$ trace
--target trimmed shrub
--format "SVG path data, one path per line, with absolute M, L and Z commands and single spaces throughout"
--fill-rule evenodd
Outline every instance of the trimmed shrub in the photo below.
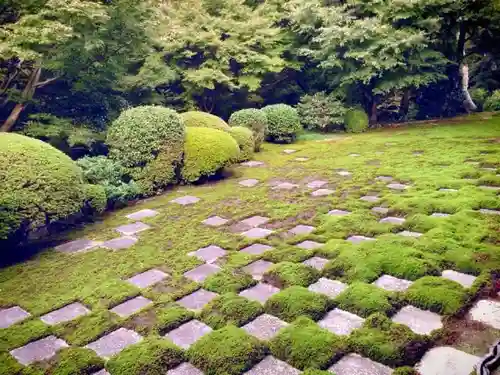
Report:
M 225 132 L 219 130 L 207 128 L 188 128 L 186 132 L 186 138 L 184 154 L 184 162 L 181 174 L 184 181 L 188 182 L 192 182 L 196 181 L 202 177 L 207 177 L 212 175 L 223 168 L 235 162 L 239 157 L 239 148 L 237 143 L 231 135 Z
M 389 299 L 390 293 L 371 284 L 357 282 L 352 284 L 342 293 L 335 300 L 339 308 L 356 314 L 366 318 L 370 315 L 377 312 L 388 314 L 393 309 Z
M 17 134 L 9 133 L 0 133 L 0 158 L 5 167 L 0 169 L 0 241 L 8 244 L 2 249 L 7 249 L 25 239 L 28 234 L 44 227 L 49 224 L 60 221 L 81 211 L 89 189 L 85 186 L 81 170 L 68 156 L 48 144 L 38 140 Z
M 496 90 L 485 100 L 484 105 L 484 111 L 500 111 L 500 90 Z
M 239 326 L 242 326 L 255 318 L 262 313 L 262 307 L 259 302 L 253 301 L 232 293 L 228 293 L 214 299 L 204 307 L 200 315 L 200 319 L 208 325 L 215 329 L 219 329 L 228 324 Z
M 229 125 L 222 119 L 216 116 L 209 113 L 198 111 L 191 111 L 180 114 L 183 120 L 186 127 L 197 127 L 210 128 L 225 131 L 229 131 Z
M 483 110 L 485 102 L 489 94 L 487 90 L 483 88 L 474 88 L 469 90 L 470 95 L 475 104 L 477 105 L 479 110 Z
M 284 288 L 295 285 L 303 286 L 305 287 L 317 281 L 320 276 L 317 270 L 301 263 L 281 262 L 281 263 L 274 265 L 267 271 L 265 273 L 263 277 L 264 281 L 273 285 L 279 288 Z
M 268 124 L 268 139 L 271 141 L 281 143 L 291 143 L 295 140 L 297 135 L 302 129 L 299 116 L 296 109 L 288 105 L 282 104 L 268 105 L 262 109 L 267 118 Z
M 364 131 L 368 128 L 369 122 L 368 116 L 363 110 L 357 109 L 352 109 L 346 112 L 344 122 L 346 131 L 350 133 L 360 133 Z
M 85 198 L 84 209 L 86 213 L 92 214 L 96 214 L 101 213 L 106 209 L 107 205 L 107 198 L 106 193 L 104 187 L 99 185 L 85 184 L 83 187 Z
M 233 271 L 225 270 L 209 276 L 204 282 L 204 288 L 213 292 L 221 294 L 233 292 L 233 293 L 237 293 L 243 290 L 255 285 L 257 281 L 253 279 L 251 275 L 241 271 Z
M 300 102 L 297 106 L 297 110 L 302 124 L 306 129 L 326 132 L 331 131 L 339 131 L 344 129 L 344 117 L 347 110 L 343 103 L 333 96 L 325 94 L 324 92 L 320 92 L 313 95 L 305 95 L 301 97 Z
M 268 123 L 266 115 L 261 110 L 253 108 L 245 109 L 235 112 L 230 116 L 229 123 L 230 127 L 245 127 L 251 129 L 253 133 L 254 139 L 254 151 L 259 151 L 262 143 L 263 143 L 267 131 Z
M 254 151 L 254 143 L 253 134 L 251 130 L 244 127 L 231 127 L 228 132 L 237 142 L 239 146 L 240 151 L 240 155 L 238 161 L 244 161 L 249 160 L 252 158 Z

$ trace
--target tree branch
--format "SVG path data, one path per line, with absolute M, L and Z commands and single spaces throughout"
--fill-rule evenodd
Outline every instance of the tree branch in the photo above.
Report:
M 59 75 L 52 78 L 40 82 L 35 85 L 36 88 L 42 87 L 60 78 L 62 76 L 60 75 Z

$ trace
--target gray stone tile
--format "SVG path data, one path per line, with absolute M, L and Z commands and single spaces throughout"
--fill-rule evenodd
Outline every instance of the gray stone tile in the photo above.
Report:
M 365 195 L 367 196 L 363 196 L 359 199 L 361 200 L 372 203 L 377 202 L 381 199 L 377 196 L 371 195 Z
M 307 185 L 308 188 L 314 189 L 318 189 L 322 187 L 327 184 L 328 184 L 328 181 L 320 180 L 316 180 L 309 182 Z
M 110 311 L 122 317 L 126 317 L 131 315 L 139 311 L 148 305 L 152 304 L 152 301 L 142 296 L 138 296 L 122 303 L 114 307 Z
M 174 203 L 176 203 L 182 205 L 189 205 L 194 204 L 200 201 L 200 198 L 194 196 L 190 196 L 188 195 L 186 196 L 180 197 L 172 200 L 169 202 Z
M 397 225 L 401 225 L 406 221 L 404 218 L 392 217 L 387 217 L 382 219 L 378 222 L 383 223 L 387 223 Z
M 239 251 L 252 255 L 260 255 L 264 253 L 273 249 L 271 246 L 262 244 L 256 243 L 242 249 Z
M 127 347 L 131 345 L 135 344 L 139 342 L 143 339 L 141 335 L 134 331 L 124 328 L 120 328 L 116 330 L 85 346 L 85 348 L 88 348 L 94 351 L 99 356 L 105 359 L 108 359 L 113 356 L 117 354 Z
M 153 217 L 157 215 L 158 213 L 157 211 L 149 209 L 144 209 L 133 213 L 126 216 L 129 219 L 138 221 L 144 218 Z
M 170 370 L 166 372 L 166 375 L 204 375 L 203 372 L 198 369 L 189 363 L 185 362 L 175 368 Z
M 113 250 L 120 250 L 129 248 L 136 244 L 138 241 L 137 237 L 131 236 L 121 236 L 123 237 L 116 238 L 102 243 L 101 247 Z
M 371 241 L 375 240 L 375 238 L 363 236 L 361 235 L 355 235 L 347 238 L 347 241 L 349 241 L 355 244 L 360 243 L 366 241 Z
M 387 185 L 388 188 L 394 190 L 404 190 L 408 188 L 409 188 L 409 186 L 401 183 L 392 183 Z
M 117 231 L 122 234 L 126 236 L 131 236 L 137 233 L 147 230 L 151 228 L 150 226 L 141 222 L 137 222 L 135 223 L 123 225 L 115 229 Z
M 274 190 L 291 190 L 297 188 L 299 185 L 288 182 L 284 182 L 277 185 L 272 188 Z
M 462 273 L 452 270 L 444 270 L 442 273 L 442 277 L 459 283 L 460 284 L 465 288 L 470 288 L 473 284 L 476 279 L 476 277 L 475 276 Z
M 271 233 L 272 235 L 273 231 L 268 229 L 260 228 L 253 228 L 249 230 L 242 233 L 241 234 L 241 235 L 251 239 L 258 239 L 268 237 Z
M 249 227 L 257 227 L 266 223 L 269 222 L 270 218 L 256 215 L 245 219 L 239 222 L 242 224 Z
M 24 320 L 30 316 L 30 313 L 29 313 L 18 306 L 8 308 L 0 309 L 0 328 L 7 328 L 16 323 Z
M 263 314 L 258 317 L 254 320 L 242 327 L 246 332 L 260 340 L 268 341 L 277 335 L 280 330 L 289 324 L 285 322 L 276 317 L 267 314 Z
M 365 319 L 349 312 L 336 308 L 328 313 L 323 319 L 318 322 L 319 326 L 330 331 L 335 334 L 340 335 L 348 335 L 354 330 L 361 327 L 364 323 Z
M 377 176 L 376 179 L 377 180 L 385 182 L 389 182 L 393 181 L 393 177 L 389 176 L 384 176 L 380 175 L 382 176 Z
M 479 210 L 479 212 L 483 214 L 494 215 L 500 215 L 500 210 L 490 209 L 483 209 L 485 208 Z
M 497 168 L 489 167 L 481 167 L 480 169 L 488 171 L 492 171 L 496 172 Z
M 405 291 L 410 287 L 413 282 L 408 280 L 397 278 L 390 275 L 383 275 L 377 279 L 373 284 L 380 288 L 384 289 L 388 291 Z
M 291 154 L 296 152 L 298 150 L 290 149 L 287 149 L 283 150 L 283 153 L 287 154 Z
M 419 364 L 417 364 L 416 369 L 421 375 L 467 375 L 471 374 L 480 358 L 451 347 L 436 347 L 429 350 L 424 356 Z
M 470 316 L 472 320 L 478 321 L 497 329 L 500 329 L 500 302 L 492 300 L 478 300 L 470 311 Z
M 498 186 L 481 185 L 480 184 L 479 188 L 487 190 L 498 191 L 500 191 L 500 187 Z
M 107 371 L 105 370 L 107 369 L 103 369 L 99 371 L 92 374 L 90 375 L 112 375 Z
M 388 213 L 389 211 L 389 209 L 385 207 L 374 207 L 370 210 L 373 212 L 379 214 L 384 214 L 384 215 Z
M 217 227 L 219 227 L 224 225 L 230 220 L 221 217 L 219 216 L 212 216 L 202 221 L 202 223 L 208 226 Z
M 357 354 L 352 353 L 345 356 L 339 361 L 335 364 L 329 368 L 329 371 L 334 373 L 337 375 L 391 375 L 393 371 L 391 368 L 384 365 L 361 356 Z
M 50 325 L 54 325 L 65 322 L 70 321 L 86 314 L 90 313 L 90 310 L 80 303 L 76 302 L 65 306 L 57 310 L 48 313 L 40 317 L 43 322 Z
M 335 209 L 328 212 L 328 215 L 333 216 L 344 216 L 350 214 L 350 212 L 348 211 L 336 209 Z
M 274 263 L 262 260 L 258 260 L 254 262 L 244 267 L 243 266 L 243 271 L 251 275 L 256 280 L 261 280 L 263 275 L 270 267 L 274 265 Z
M 203 282 L 207 277 L 220 271 L 220 267 L 217 266 L 212 264 L 204 264 L 184 273 L 184 277 L 196 282 Z
M 455 192 L 459 191 L 457 189 L 449 188 L 441 188 L 437 191 L 446 192 Z
M 244 374 L 247 375 L 299 375 L 301 372 L 293 367 L 282 361 L 272 356 L 268 356 L 249 371 Z
M 348 171 L 342 170 L 344 171 L 338 171 L 337 174 L 343 177 L 347 177 L 352 175 L 352 173 Z
M 188 253 L 188 256 L 194 256 L 203 261 L 210 264 L 210 263 L 214 263 L 217 259 L 226 255 L 227 251 L 215 245 L 211 245 L 206 247 L 198 249 L 197 251 L 192 252 Z
M 441 329 L 443 326 L 441 316 L 437 314 L 430 311 L 422 310 L 416 307 L 412 306 L 405 306 L 395 315 L 393 316 L 392 320 L 397 323 L 403 324 L 407 326 L 414 332 L 418 334 L 424 335 L 428 335 L 433 331 L 437 329 Z
M 313 292 L 323 294 L 333 299 L 343 292 L 347 287 L 347 285 L 341 282 L 336 280 L 332 280 L 321 277 L 316 283 L 309 285 L 308 289 Z
M 87 251 L 96 247 L 100 244 L 99 242 L 86 239 L 79 239 L 73 241 L 56 246 L 54 250 L 65 253 L 71 253 Z
M 281 290 L 269 284 L 259 283 L 258 284 L 248 289 L 241 291 L 239 295 L 251 300 L 259 302 L 263 304 L 273 295 L 279 292 Z
M 352 153 L 347 156 L 354 157 L 358 157 L 362 155 L 356 153 Z
M 259 182 L 259 180 L 255 179 L 244 179 L 246 180 L 238 181 L 239 185 L 246 187 L 252 187 L 256 186 Z
M 152 269 L 138 274 L 126 280 L 133 285 L 139 288 L 146 288 L 159 282 L 169 275 L 157 269 Z
M 303 235 L 308 234 L 314 231 L 315 229 L 315 227 L 307 225 L 298 225 L 293 228 L 289 230 L 289 234 L 290 233 L 294 235 Z
M 263 166 L 264 164 L 264 162 L 258 161 L 248 161 L 240 164 L 247 167 L 256 167 Z
M 306 240 L 295 245 L 298 247 L 308 250 L 310 250 L 318 248 L 324 246 L 324 244 L 322 243 L 317 242 L 309 240 Z
M 432 215 L 430 216 L 435 217 L 447 217 L 451 215 L 446 213 L 441 213 L 435 212 L 437 213 L 432 213 Z
M 318 189 L 311 193 L 311 196 L 315 197 L 319 197 L 331 195 L 335 193 L 335 191 L 330 189 Z
M 50 336 L 31 342 L 24 346 L 10 351 L 10 353 L 17 361 L 23 365 L 29 365 L 35 362 L 49 359 L 55 356 L 58 351 L 69 346 L 65 341 L 54 336 Z
M 301 263 L 316 269 L 320 271 L 322 271 L 325 267 L 329 260 L 321 257 L 315 256 L 313 257 L 308 259 Z
M 397 234 L 402 236 L 409 237 L 413 237 L 417 238 L 422 236 L 423 234 L 418 232 L 408 231 L 405 230 L 405 231 L 400 232 Z
M 172 342 L 183 349 L 187 349 L 202 337 L 212 331 L 212 328 L 197 320 L 192 320 L 173 330 L 166 335 Z
M 309 160 L 309 158 L 305 157 L 298 157 L 293 160 L 295 160 L 300 162 L 304 162 Z
M 194 311 L 200 310 L 207 304 L 211 301 L 218 296 L 218 294 L 202 289 L 200 289 L 176 301 L 177 303 L 186 308 L 192 310 L 196 310 Z

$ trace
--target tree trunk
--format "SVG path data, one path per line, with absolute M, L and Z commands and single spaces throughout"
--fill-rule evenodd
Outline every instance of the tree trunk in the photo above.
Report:
M 472 99 L 468 90 L 469 78 L 469 72 L 468 65 L 464 63 L 463 62 L 460 66 L 461 84 L 461 89 L 464 99 L 464 106 L 468 113 L 469 112 L 478 110 L 476 105 Z
M 19 117 L 25 106 L 23 103 L 17 103 L 14 108 L 11 112 L 8 117 L 2 125 L 0 129 L 1 132 L 9 132 L 12 128 L 16 122 Z
M 409 108 L 410 100 L 410 96 L 411 92 L 410 89 L 406 89 L 408 90 L 404 90 L 402 98 L 401 98 L 399 114 L 400 112 L 400 118 L 404 121 L 408 120 L 407 119 Z
M 376 124 L 378 120 L 377 107 L 377 102 L 375 98 L 374 98 L 372 102 L 370 116 L 370 124 Z

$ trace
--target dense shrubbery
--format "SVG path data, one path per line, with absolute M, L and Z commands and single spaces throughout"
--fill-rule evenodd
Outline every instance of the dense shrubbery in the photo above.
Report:
M 343 103 L 333 96 L 322 92 L 312 95 L 306 95 L 302 97 L 297 107 L 298 112 L 302 124 L 306 129 L 320 131 L 338 131 L 344 129 L 344 116 L 347 110 Z
M 268 121 L 268 139 L 275 142 L 290 143 L 296 139 L 297 135 L 302 129 L 299 117 L 295 108 L 284 104 L 276 104 L 267 106 L 262 109 L 266 116 Z
M 363 110 L 357 109 L 352 109 L 347 111 L 345 117 L 345 128 L 347 132 L 354 133 L 360 133 L 364 131 L 368 128 L 369 122 L 367 114 Z
M 500 90 L 496 90 L 485 100 L 484 105 L 484 110 L 487 111 L 500 111 Z
M 240 155 L 237 161 L 245 161 L 251 159 L 254 152 L 254 145 L 255 145 L 252 131 L 250 129 L 243 127 L 233 127 L 229 129 L 229 132 L 234 139 L 235 139 L 239 146 L 240 151 Z
M 470 90 L 469 91 L 472 99 L 477 106 L 479 110 L 483 110 L 484 106 L 484 104 L 489 94 L 487 90 L 483 88 L 474 88 Z
M 225 121 L 218 117 L 209 113 L 198 111 L 191 111 L 180 114 L 184 122 L 186 127 L 203 127 L 226 131 L 229 129 L 229 125 Z
M 253 133 L 255 145 L 254 150 L 259 151 L 262 143 L 263 143 L 267 131 L 268 123 L 267 118 L 264 112 L 258 109 L 251 108 L 249 109 L 244 109 L 233 113 L 229 120 L 229 125 L 233 127 L 245 127 L 251 129 Z

